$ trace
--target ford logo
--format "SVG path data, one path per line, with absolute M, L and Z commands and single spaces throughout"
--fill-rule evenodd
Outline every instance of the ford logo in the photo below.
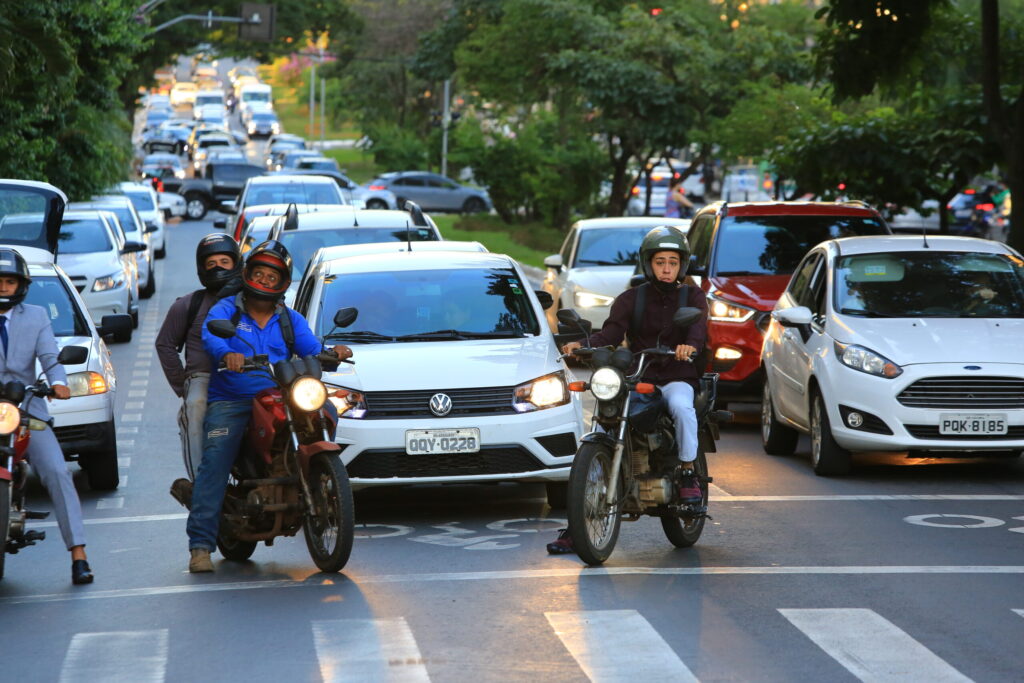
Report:
M 970 370 L 975 371 L 980 370 L 983 368 L 980 366 L 973 365 L 964 366 L 965 371 L 966 370 Z
M 448 414 L 452 408 L 452 402 L 449 396 L 443 393 L 437 393 L 431 397 L 429 404 L 430 409 L 433 414 L 439 417 L 442 417 Z

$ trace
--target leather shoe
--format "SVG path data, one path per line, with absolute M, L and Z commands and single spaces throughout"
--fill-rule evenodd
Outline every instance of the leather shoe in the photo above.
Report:
M 94 577 L 86 560 L 73 560 L 71 570 L 72 578 L 72 583 L 76 585 L 93 583 Z

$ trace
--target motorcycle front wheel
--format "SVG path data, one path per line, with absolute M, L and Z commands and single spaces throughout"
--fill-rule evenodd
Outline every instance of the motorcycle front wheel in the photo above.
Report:
M 606 561 L 613 551 L 617 541 L 621 523 L 620 504 L 608 505 L 606 495 L 611 482 L 613 453 L 607 446 L 585 443 L 580 446 L 573 463 L 568 486 L 566 510 L 568 519 L 568 528 L 575 552 L 587 565 L 599 565 Z M 622 495 L 621 485 L 617 495 Z
M 686 519 L 674 516 L 662 516 L 660 519 L 665 535 L 674 546 L 681 548 L 689 547 L 695 544 L 702 534 L 706 518 L 704 514 Z M 708 504 L 708 484 L 706 480 L 708 473 L 707 462 L 703 450 L 699 448 L 694 463 L 694 471 L 700 479 L 702 496 L 701 506 L 705 508 Z
M 245 561 L 249 559 L 255 551 L 257 544 L 255 541 L 245 541 L 239 540 L 233 536 L 229 530 L 224 529 L 222 521 L 221 529 L 217 537 L 217 543 L 218 549 L 225 558 L 232 561 L 239 562 Z
M 4 575 L 4 569 L 6 553 L 6 544 L 9 539 L 10 527 L 11 497 L 11 490 L 12 484 L 8 481 L 2 481 L 0 484 L 0 531 L 2 534 L 3 546 L 0 546 L 0 580 Z
M 337 455 L 321 454 L 311 459 L 309 482 L 314 508 L 307 513 L 304 525 L 304 534 L 310 555 L 317 567 L 324 572 L 337 572 L 344 567 L 350 556 L 354 535 L 354 514 L 353 495 L 346 469 Z

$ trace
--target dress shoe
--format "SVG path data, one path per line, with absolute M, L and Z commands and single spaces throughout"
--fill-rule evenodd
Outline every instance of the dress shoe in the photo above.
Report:
M 72 578 L 72 583 L 78 585 L 85 584 L 89 584 L 93 582 L 94 578 L 88 563 L 86 560 L 73 560 L 71 570 Z
M 210 556 L 210 551 L 200 548 L 195 548 L 190 550 L 189 572 L 194 573 L 214 572 L 215 569 Z

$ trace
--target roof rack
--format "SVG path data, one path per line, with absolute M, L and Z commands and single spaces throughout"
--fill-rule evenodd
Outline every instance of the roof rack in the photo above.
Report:
M 414 202 L 410 200 L 406 200 L 403 208 L 411 215 L 414 225 L 422 227 L 428 227 L 429 225 L 421 208 Z

